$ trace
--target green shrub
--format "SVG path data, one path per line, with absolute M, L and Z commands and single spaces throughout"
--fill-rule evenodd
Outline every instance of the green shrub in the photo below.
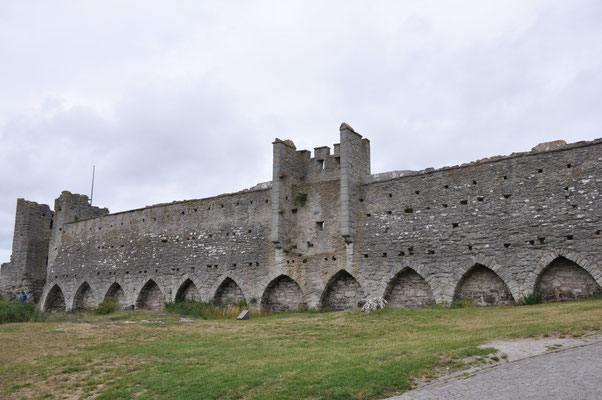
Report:
M 103 302 L 99 303 L 96 309 L 94 309 L 94 312 L 99 315 L 105 315 L 113 313 L 120 309 L 120 307 L 118 303 L 107 301 L 108 302 Z
M 541 304 L 543 301 L 543 293 L 539 292 L 535 293 L 534 293 L 526 295 L 522 297 L 519 303 L 523 305 L 528 305 Z
M 468 299 L 458 299 L 460 300 L 456 300 L 451 303 L 450 308 L 454 309 L 465 308 L 470 307 L 474 305 L 473 301 Z
M 33 302 L 17 303 L 8 303 L 0 300 L 0 323 L 21 322 L 40 322 L 46 320 L 47 315 L 43 312 L 37 309 L 35 304 Z

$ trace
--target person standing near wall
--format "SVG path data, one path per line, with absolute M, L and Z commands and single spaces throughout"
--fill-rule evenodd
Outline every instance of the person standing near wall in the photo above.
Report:
M 27 296 L 25 292 L 21 292 L 21 293 L 18 297 L 18 301 L 19 303 L 23 303 L 27 302 Z

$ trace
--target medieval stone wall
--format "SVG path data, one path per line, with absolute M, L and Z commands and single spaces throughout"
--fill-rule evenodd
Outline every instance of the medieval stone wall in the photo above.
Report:
M 173 301 L 182 285 L 189 278 L 195 289 L 190 293 L 183 294 L 184 298 L 211 301 L 215 296 L 216 287 L 227 277 L 231 278 L 235 285 L 249 295 L 244 297 L 250 302 L 251 288 L 266 274 L 273 261 L 273 251 L 269 241 L 270 201 L 270 190 L 264 189 L 206 199 L 166 204 L 69 223 L 63 226 L 61 241 L 55 260 L 48 270 L 48 290 L 56 284 L 62 290 L 68 308 L 75 306 L 78 301 L 76 293 L 83 284 L 92 287 L 91 295 L 96 303 L 103 301 L 110 291 L 118 293 L 117 298 L 126 305 L 157 307 L 165 301 Z
M 377 177 L 365 187 L 356 248 L 354 256 L 360 272 L 358 279 L 365 279 L 370 293 L 383 294 L 392 277 L 401 269 L 409 267 L 419 274 L 429 285 L 437 302 L 449 302 L 458 297 L 468 297 L 479 303 L 503 304 L 510 301 L 509 293 L 514 301 L 534 290 L 536 279 L 547 265 L 559 256 L 572 260 L 599 285 L 602 281 L 602 239 L 600 235 L 602 211 L 602 141 L 577 144 L 553 151 L 523 153 L 507 157 L 498 157 L 457 167 L 406 173 L 397 178 Z M 470 284 L 468 275 L 476 265 L 482 265 L 494 273 L 471 278 L 481 289 L 464 288 L 457 292 L 459 282 Z
M 315 148 L 314 157 L 307 151 L 297 151 L 292 141 L 274 141 L 273 181 L 242 192 L 205 199 L 170 203 L 115 214 L 87 205 L 87 200 L 64 192 L 56 203 L 55 221 L 64 221 L 54 230 L 50 240 L 50 260 L 42 302 L 44 308 L 54 310 L 91 307 L 102 301 L 113 300 L 125 307 L 161 308 L 165 301 L 206 301 L 226 305 L 244 300 L 254 307 L 279 312 L 302 307 L 318 307 L 339 310 L 355 307 L 360 298 L 382 296 L 395 307 L 420 307 L 467 298 L 477 305 L 501 305 L 516 302 L 523 296 L 540 290 L 548 301 L 586 298 L 600 294 L 602 281 L 602 201 L 602 140 L 566 145 L 542 146 L 531 152 L 487 159 L 455 167 L 370 175 L 369 142 L 344 123 L 332 155 L 328 147 Z

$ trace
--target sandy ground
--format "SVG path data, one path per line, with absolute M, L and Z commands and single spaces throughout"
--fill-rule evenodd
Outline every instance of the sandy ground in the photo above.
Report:
M 586 335 L 576 338 L 547 337 L 492 341 L 478 347 L 492 347 L 498 349 L 500 355 L 503 354 L 507 355 L 507 361 L 510 362 L 539 355 L 550 352 L 576 347 L 582 346 L 586 344 L 598 342 L 602 341 L 602 334 L 593 334 L 591 335 Z

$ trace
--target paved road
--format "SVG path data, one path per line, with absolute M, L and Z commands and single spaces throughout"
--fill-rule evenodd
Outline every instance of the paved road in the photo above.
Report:
M 504 364 L 478 372 L 473 376 L 424 387 L 390 399 L 389 400 L 440 400 L 505 399 L 531 399 L 598 400 L 602 399 L 602 342 L 591 344 L 554 353 L 549 353 L 534 357 Z

